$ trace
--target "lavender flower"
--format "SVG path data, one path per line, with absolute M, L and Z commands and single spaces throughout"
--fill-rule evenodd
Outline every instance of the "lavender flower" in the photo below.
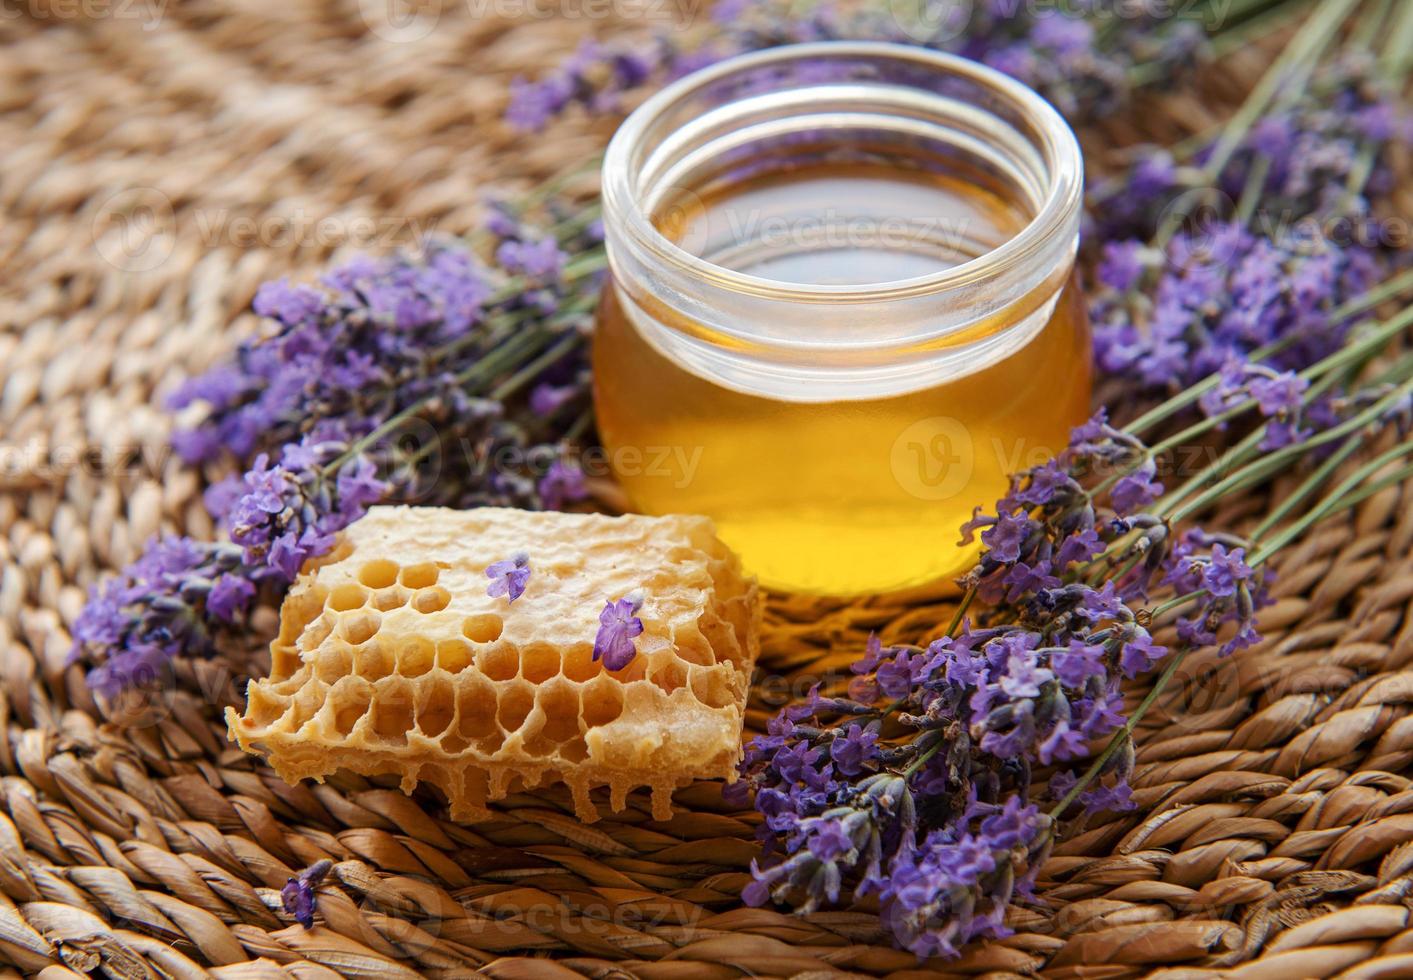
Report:
M 168 537 L 150 542 L 141 557 L 116 577 L 95 588 L 75 623 L 71 662 L 109 650 L 106 660 L 89 673 L 89 685 L 110 699 L 126 688 L 155 680 L 171 657 L 183 652 L 208 653 L 214 650 L 217 636 L 243 622 L 268 571 L 244 565 L 242 549 L 228 542 L 199 542 L 189 538 Z
M 1102 413 L 1077 429 L 1061 457 L 1017 475 L 993 514 L 976 514 L 963 535 L 980 531 L 984 551 L 965 583 L 991 605 L 958 631 L 923 648 L 868 643 L 845 697 L 825 697 L 818 691 L 782 712 L 746 749 L 738 798 L 753 788 L 768 854 L 743 897 L 747 902 L 786 901 L 805 911 L 844 898 L 877 895 L 885 922 L 899 944 L 923 956 L 955 954 L 961 945 L 979 937 L 1003 935 L 1006 908 L 1028 892 L 1053 839 L 1053 821 L 1029 802 L 1031 773 L 1041 766 L 1058 766 L 1055 786 L 1062 798 L 1079 780 L 1066 766 L 1087 757 L 1096 738 L 1127 737 L 1118 680 L 1150 670 L 1170 652 L 1154 641 L 1137 604 L 1159 583 L 1198 592 L 1186 618 L 1195 624 L 1183 643 L 1210 642 L 1217 625 L 1235 619 L 1239 637 L 1251 638 L 1263 583 L 1231 540 L 1193 530 L 1174 541 L 1165 524 L 1144 511 L 1162 489 L 1144 443 L 1111 425 Z M 1117 752 L 1078 797 L 1087 808 L 1127 806 L 1132 753 Z M 1124 473 L 1105 494 L 1096 484 L 1116 466 Z M 882 739 L 885 719 L 903 733 Z
M 1368 289 L 1378 269 L 1371 252 L 1356 246 L 1340 249 L 1329 243 L 1278 243 L 1254 234 L 1238 224 L 1223 223 L 1177 235 L 1168 245 L 1156 283 L 1139 298 L 1135 283 L 1122 290 L 1101 283 L 1091 302 L 1097 359 L 1106 372 L 1143 392 L 1168 392 L 1176 385 L 1190 385 L 1220 370 L 1234 382 L 1249 358 L 1257 349 L 1281 340 L 1285 348 L 1269 362 L 1271 375 L 1310 364 L 1339 347 L 1352 321 L 1333 315 L 1342 304 Z M 1326 285 L 1305 293 L 1291 286 L 1315 275 Z M 1225 390 L 1202 401 L 1209 414 L 1221 410 Z
M 607 602 L 600 616 L 600 625 L 595 638 L 592 654 L 593 661 L 601 660 L 608 670 L 617 671 L 627 666 L 636 655 L 636 647 L 633 640 L 643 632 L 643 623 L 636 615 L 644 601 L 641 595 L 635 593 L 627 597 Z
M 89 683 L 108 695 L 156 676 L 173 657 L 214 655 L 218 637 L 240 623 L 256 600 L 275 600 L 308 560 L 329 551 L 339 531 L 376 502 L 393 501 L 469 506 L 558 507 L 582 495 L 574 472 L 559 468 L 537 483 L 532 474 L 486 464 L 491 460 L 543 458 L 543 451 L 562 452 L 563 423 L 533 410 L 527 392 L 537 384 L 582 385 L 588 371 L 579 331 L 585 313 L 560 313 L 563 304 L 582 310 L 596 285 L 591 277 L 572 278 L 562 265 L 563 251 L 590 247 L 584 233 L 557 242 L 533 228 L 530 217 L 492 214 L 509 267 L 487 264 L 458 242 L 434 241 L 423 254 L 355 260 L 327 274 L 318 285 L 268 283 L 256 294 L 255 309 L 271 320 L 265 334 L 240 346 L 230 361 L 183 385 L 171 402 L 193 417 L 172 438 L 181 455 L 192 463 L 234 459 L 246 472 L 209 487 L 204 500 L 231 539 L 228 543 L 164 542 L 95 593 L 75 627 L 75 658 L 92 662 Z M 521 360 L 489 373 L 484 368 L 509 335 L 522 343 Z M 516 372 L 550 348 L 564 352 L 532 376 Z M 505 290 L 504 285 L 521 272 L 541 278 L 532 290 Z M 480 395 L 495 385 L 505 396 L 495 402 Z
M 583 472 L 578 466 L 562 460 L 555 460 L 547 469 L 537 485 L 537 493 L 548 509 L 560 510 L 570 503 L 587 499 L 589 495 Z
M 368 505 L 387 493 L 386 485 L 374 477 L 371 460 L 359 459 L 351 465 L 345 463 L 332 480 L 326 468 L 346 453 L 347 447 L 340 443 L 319 441 L 313 436 L 285 448 L 279 465 L 272 467 L 262 453 L 244 478 L 245 492 L 235 500 L 226 518 L 232 541 L 244 547 L 246 563 L 254 565 L 266 564 L 286 582 L 294 580 L 305 561 L 331 549 L 335 533 L 362 515 Z
M 512 603 L 523 594 L 531 574 L 528 554 L 522 551 L 514 554 L 511 558 L 494 562 L 487 567 L 485 573 L 491 582 L 487 589 L 487 595 L 492 598 L 505 595 L 508 604 Z
M 996 3 L 957 6 L 939 21 L 922 17 L 911 23 L 900 5 L 791 4 L 775 0 L 745 5 L 737 0 L 720 0 L 712 9 L 712 30 L 704 36 L 665 30 L 645 43 L 641 38 L 609 46 L 589 41 L 537 81 L 514 80 L 505 119 L 518 129 L 536 131 L 574 105 L 592 112 L 617 112 L 626 94 L 647 84 L 658 84 L 704 67 L 731 55 L 789 44 L 827 40 L 883 40 L 953 52 L 986 63 L 1036 88 L 1072 120 L 1081 121 L 1112 112 L 1130 98 L 1136 66 L 1145 65 L 1150 77 L 1170 79 L 1186 74 L 1206 55 L 1206 38 L 1199 25 L 1179 18 L 1127 17 L 1099 33 L 1090 21 L 1058 10 L 1027 11 Z M 1371 116 L 1364 125 L 1376 131 L 1385 121 Z
M 332 868 L 332 860 L 322 859 L 299 872 L 297 876 L 288 879 L 281 891 L 282 904 L 286 913 L 294 916 L 297 921 L 307 929 L 313 928 L 313 916 L 316 905 L 315 890 Z

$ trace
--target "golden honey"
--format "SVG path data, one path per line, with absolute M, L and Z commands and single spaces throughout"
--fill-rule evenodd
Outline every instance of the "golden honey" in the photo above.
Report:
M 1091 379 L 1088 333 L 1081 298 L 1072 280 L 1074 222 L 1058 225 L 1070 239 L 1022 247 L 1051 202 L 1042 182 L 1028 189 L 988 158 L 941 153 L 936 145 L 879 140 L 880 123 L 852 136 L 816 125 L 790 140 L 763 143 L 742 167 L 739 154 L 663 166 L 673 179 L 639 204 L 644 221 L 616 229 L 611 192 L 606 223 L 614 280 L 605 291 L 594 341 L 595 401 L 599 428 L 611 465 L 634 506 L 648 513 L 706 513 L 749 570 L 775 589 L 838 595 L 888 591 L 963 573 L 979 546 L 959 544 L 959 526 L 1006 491 L 1008 474 L 1055 454 L 1088 411 Z M 847 99 L 835 85 L 819 99 Z M 888 46 L 862 45 L 869 60 Z

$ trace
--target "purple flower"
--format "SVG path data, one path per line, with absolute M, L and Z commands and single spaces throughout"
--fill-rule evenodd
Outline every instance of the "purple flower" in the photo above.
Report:
M 1058 568 L 1063 569 L 1072 564 L 1086 562 L 1102 552 L 1105 547 L 1096 530 L 1091 526 L 1063 539 L 1055 562 Z
M 1081 733 L 1072 729 L 1066 721 L 1060 719 L 1047 737 L 1039 744 L 1038 755 L 1042 763 L 1047 765 L 1081 757 L 1086 753 L 1087 742 Z
M 564 385 L 557 385 L 547 382 L 543 382 L 530 391 L 529 403 L 532 411 L 539 416 L 548 417 L 553 415 L 566 404 L 580 396 L 583 392 L 582 386 L 576 384 Z
M 981 829 L 993 847 L 998 850 L 1008 849 L 1028 840 L 1030 836 L 1040 825 L 1039 813 L 1036 807 L 1023 803 L 1019 797 L 1008 798 L 998 810 L 982 822 Z
M 1251 380 L 1249 386 L 1251 397 L 1255 399 L 1262 414 L 1269 417 L 1296 413 L 1302 406 L 1304 393 L 1309 388 L 1309 381 L 1288 370 L 1270 377 L 1256 377 Z
M 288 326 L 295 326 L 312 322 L 318 319 L 324 309 L 324 298 L 318 291 L 306 285 L 292 285 L 287 278 L 264 283 L 258 290 L 251 306 L 258 315 L 280 320 Z
M 547 509 L 560 510 L 568 503 L 586 499 L 589 495 L 583 472 L 578 466 L 557 458 L 547 469 L 537 486 L 537 491 Z
M 497 261 L 509 271 L 540 281 L 554 280 L 560 276 L 568 257 L 552 238 L 544 238 L 537 241 L 505 241 L 498 248 L 496 254 Z
M 927 659 L 922 655 L 913 656 L 905 651 L 898 651 L 893 658 L 882 661 L 874 671 L 879 688 L 884 695 L 893 698 L 901 698 L 907 694 L 927 666 Z
M 1120 515 L 1132 514 L 1145 508 L 1160 496 L 1164 489 L 1162 484 L 1155 479 L 1156 468 L 1152 458 L 1148 456 L 1134 471 L 1123 476 L 1111 490 L 1110 499 L 1114 509 Z
M 839 773 L 846 776 L 858 775 L 878 754 L 875 745 L 878 739 L 878 732 L 861 728 L 858 724 L 851 724 L 842 737 L 834 739 L 830 751 L 831 759 Z
M 1125 722 L 1125 717 L 1122 711 L 1123 701 L 1121 693 L 1115 683 L 1111 683 L 1099 697 L 1082 699 L 1075 704 L 1076 718 L 1079 722 L 1081 730 L 1086 738 L 1096 738 L 1120 728 Z
M 256 592 L 254 584 L 249 580 L 238 575 L 227 573 L 216 579 L 207 598 L 207 609 L 212 615 L 226 622 L 234 622 L 238 615 L 247 611 Z
M 1202 574 L 1204 587 L 1214 596 L 1227 597 L 1234 596 L 1239 585 L 1251 579 L 1255 572 L 1244 562 L 1244 548 L 1235 548 L 1229 551 L 1220 543 L 1214 543 L 1211 548 L 1210 560 L 1205 566 Z
M 787 784 L 802 781 L 822 754 L 821 749 L 811 748 L 807 742 L 800 742 L 794 745 L 779 751 L 774 757 L 773 766 Z
M 366 457 L 359 457 L 356 461 L 341 469 L 337 477 L 338 498 L 340 506 L 352 512 L 362 512 L 368 507 L 384 499 L 389 490 L 389 484 L 378 478 L 376 466 Z
M 1119 665 L 1125 676 L 1132 678 L 1149 670 L 1167 654 L 1167 649 L 1154 643 L 1147 630 L 1136 630 L 1135 635 L 1124 643 L 1120 656 Z
M 1028 519 L 1008 514 L 1002 514 L 994 525 L 981 535 L 982 542 L 987 546 L 989 556 L 997 562 L 1010 563 L 1019 560 L 1022 546 L 1030 533 L 1031 523 Z
M 1058 492 L 1069 489 L 1075 486 L 1074 482 L 1056 460 L 1052 460 L 1030 471 L 1027 486 L 1013 495 L 1016 505 L 1039 506 L 1052 502 Z
M 286 913 L 294 916 L 297 921 L 307 929 L 313 927 L 313 916 L 316 905 L 315 890 L 333 866 L 332 860 L 322 859 L 299 872 L 297 876 L 288 879 L 281 891 L 282 904 Z
M 607 602 L 599 617 L 600 625 L 595 638 L 591 659 L 597 661 L 601 659 L 608 670 L 615 671 L 623 669 L 632 661 L 637 653 L 633 640 L 643 632 L 643 624 L 636 614 L 642 606 L 643 598 L 636 593 L 627 597 Z
M 822 818 L 814 822 L 809 833 L 807 848 L 814 857 L 823 862 L 831 862 L 846 855 L 853 850 L 853 845 L 841 821 L 837 820 L 827 820 Z
M 1110 288 L 1124 293 L 1137 284 L 1145 268 L 1142 256 L 1144 249 L 1143 243 L 1135 240 L 1106 243 L 1103 249 L 1103 257 L 1098 267 L 1097 276 L 1102 283 Z
M 1038 666 L 1036 654 L 1032 651 L 1021 648 L 1013 644 L 1008 652 L 1004 665 L 1005 672 L 999 681 L 1000 688 L 1010 698 L 1032 698 L 1039 695 L 1041 686 L 1049 682 L 1054 676 L 1051 670 Z M 1027 637 L 1033 641 L 1033 635 L 1027 633 Z
M 507 559 L 494 562 L 486 568 L 485 573 L 491 582 L 487 589 L 487 595 L 492 598 L 505 595 L 508 604 L 512 603 L 523 594 L 531 574 L 528 554 L 521 550 Z
M 1056 676 L 1067 688 L 1082 689 L 1090 677 L 1105 677 L 1104 659 L 1105 651 L 1103 645 L 1086 643 L 1077 638 L 1071 640 L 1067 648 L 1056 650 L 1051 657 L 1051 663 Z
M 1133 801 L 1130 786 L 1125 782 L 1121 781 L 1112 786 L 1099 785 L 1081 794 L 1079 799 L 1084 803 L 1087 812 L 1094 813 L 1109 811 L 1124 811 L 1134 809 L 1136 805 Z

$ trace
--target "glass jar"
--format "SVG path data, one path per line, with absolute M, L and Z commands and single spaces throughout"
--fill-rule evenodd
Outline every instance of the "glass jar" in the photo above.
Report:
M 1073 276 L 1082 186 L 1082 161 L 1074 135 L 1052 106 L 1024 86 L 980 64 L 923 49 L 876 43 L 830 42 L 772 49 L 726 61 L 668 86 L 637 109 L 614 135 L 603 165 L 604 224 L 610 270 L 594 341 L 595 405 L 608 460 L 635 507 L 649 513 L 689 512 L 710 515 L 749 570 L 776 589 L 838 595 L 898 589 L 965 571 L 978 545 L 958 543 L 960 525 L 1006 492 L 1008 474 L 1056 453 L 1089 410 L 1091 371 L 1087 322 Z

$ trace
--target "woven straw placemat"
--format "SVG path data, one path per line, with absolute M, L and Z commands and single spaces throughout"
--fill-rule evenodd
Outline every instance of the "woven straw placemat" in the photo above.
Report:
M 125 727 L 104 724 L 77 668 L 65 668 L 70 626 L 91 584 L 162 529 L 210 535 L 198 477 L 169 456 L 162 396 L 256 325 L 247 307 L 259 282 L 280 275 L 311 276 L 336 253 L 408 245 L 425 230 L 466 231 L 487 186 L 519 186 L 601 148 L 611 123 L 568 121 L 547 137 L 517 138 L 498 121 L 509 75 L 554 61 L 600 23 L 476 17 L 474 5 L 443 4 L 434 30 L 378 19 L 379 5 L 221 0 L 163 7 L 98 3 L 9 5 L 0 19 L 0 365 L 0 973 L 122 976 L 419 975 L 715 977 L 854 974 L 1124 977 L 1163 968 L 1169 976 L 1412 976 L 1413 764 L 1413 510 L 1403 489 L 1389 489 L 1303 542 L 1280 563 L 1279 601 L 1261 617 L 1267 640 L 1228 662 L 1198 655 L 1138 731 L 1137 810 L 1071 828 L 1041 877 L 1044 911 L 1026 910 L 1014 938 L 973 949 L 938 972 L 889 947 L 868 910 L 796 915 L 741 906 L 756 817 L 724 805 L 714 783 L 679 791 L 674 819 L 657 823 L 636 794 L 626 812 L 586 827 L 557 789 L 511 797 L 490 824 L 448 823 L 435 799 L 352 776 L 292 788 L 226 742 L 218 708 L 239 694 L 220 664 L 185 666 L 166 697 Z M 852 661 L 872 629 L 888 640 L 921 638 L 949 619 L 946 597 L 919 595 L 886 603 L 774 602 L 752 714 L 756 726 L 813 677 Z M 1170 97 L 1086 136 L 1091 155 L 1143 137 L 1169 141 L 1210 124 L 1210 108 L 1237 98 L 1262 61 L 1246 52 L 1203 79 L 1201 96 Z M 319 892 L 316 928 L 304 930 L 282 911 L 278 891 L 292 873 L 324 857 L 336 864 Z M 1263 512 L 1263 498 L 1237 499 L 1217 523 Z

